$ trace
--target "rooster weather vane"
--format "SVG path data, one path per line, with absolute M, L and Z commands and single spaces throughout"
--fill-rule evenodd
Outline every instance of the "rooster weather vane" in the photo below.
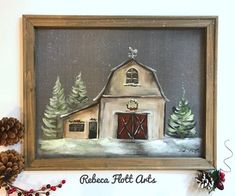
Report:
M 133 49 L 132 47 L 127 48 L 129 49 L 128 57 L 134 59 L 136 57 L 137 57 L 138 50 L 137 49 Z

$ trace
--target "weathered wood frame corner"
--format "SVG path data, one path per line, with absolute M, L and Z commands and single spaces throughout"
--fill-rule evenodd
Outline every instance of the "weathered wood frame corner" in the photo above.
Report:
M 24 68 L 23 72 L 24 86 L 24 104 L 23 109 L 25 130 L 24 153 L 26 170 L 72 170 L 76 169 L 109 170 L 113 169 L 117 170 L 141 170 L 170 169 L 210 169 L 216 166 L 216 92 L 217 52 L 217 34 L 218 18 L 215 16 L 207 17 L 161 17 L 151 16 L 153 17 L 127 16 L 51 16 L 23 15 L 23 62 Z M 36 155 L 35 112 L 35 64 L 34 60 L 35 36 L 35 28 L 83 28 L 90 28 L 94 27 L 103 28 L 146 28 L 200 28 L 204 29 L 206 40 L 205 48 L 206 50 L 205 58 L 206 62 L 206 96 L 205 100 L 206 106 L 205 123 L 205 152 L 203 158 L 152 158 L 146 157 L 138 158 L 134 157 L 126 158 L 60 158 L 38 159 Z

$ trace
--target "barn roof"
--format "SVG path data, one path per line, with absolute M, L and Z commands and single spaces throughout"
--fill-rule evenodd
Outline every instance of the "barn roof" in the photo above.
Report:
M 144 68 L 145 69 L 151 71 L 153 75 L 156 83 L 159 89 L 161 95 L 167 102 L 168 100 L 163 91 L 158 79 L 156 72 L 156 70 L 141 63 L 140 63 L 133 58 L 131 58 L 117 66 L 112 69 L 108 77 L 108 79 L 105 85 L 98 95 L 92 100 L 95 101 L 99 101 L 100 97 L 101 98 L 105 91 L 115 71 L 126 65 L 130 63 L 134 63 Z
M 66 114 L 61 115 L 60 118 L 65 118 L 71 115 L 80 111 L 85 110 L 94 106 L 100 103 L 96 102 L 92 102 L 94 103 L 89 103 L 85 105 L 84 106 L 70 112 Z

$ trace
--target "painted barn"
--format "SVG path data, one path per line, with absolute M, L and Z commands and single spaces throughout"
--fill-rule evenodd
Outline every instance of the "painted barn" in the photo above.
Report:
M 64 126 L 64 138 L 71 138 L 88 139 L 97 138 L 135 139 L 159 139 L 163 137 L 164 129 L 165 104 L 167 100 L 159 83 L 155 70 L 136 61 L 133 55 L 127 61 L 112 69 L 105 86 L 93 101 L 93 103 L 62 117 Z

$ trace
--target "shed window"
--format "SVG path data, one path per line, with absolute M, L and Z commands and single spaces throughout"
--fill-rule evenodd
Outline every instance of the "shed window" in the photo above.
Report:
M 138 76 L 138 71 L 134 68 L 130 68 L 126 73 L 126 84 L 138 84 L 139 83 Z
M 72 132 L 84 132 L 85 124 L 84 122 L 81 122 L 77 123 L 73 123 L 69 124 L 69 131 Z

